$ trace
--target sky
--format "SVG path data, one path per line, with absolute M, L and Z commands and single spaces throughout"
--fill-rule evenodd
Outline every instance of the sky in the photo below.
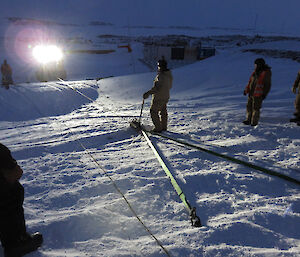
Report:
M 93 20 L 108 22 L 115 24 L 119 26 L 136 25 L 168 26 L 221 27 L 251 29 L 256 29 L 269 32 L 297 34 L 300 34 L 300 30 L 296 20 L 300 18 L 299 13 L 300 3 L 296 0 L 280 1 L 282 0 L 266 0 L 262 1 L 258 0 L 247 1 L 243 0 L 190 0 L 186 1 L 176 0 L 155 0 L 151 1 L 143 0 L 112 0 L 108 1 L 100 0 L 56 0 L 52 1 L 42 0 L 29 0 L 25 2 L 20 0 L 14 0 L 10 1 L 5 1 L 0 13 L 0 17 L 16 16 L 28 18 L 33 18 L 55 20 L 62 22 L 68 22 L 78 24 L 87 23 Z

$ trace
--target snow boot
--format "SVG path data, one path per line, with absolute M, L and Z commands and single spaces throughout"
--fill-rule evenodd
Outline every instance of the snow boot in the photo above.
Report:
M 156 133 L 160 133 L 164 130 L 161 129 L 155 128 L 150 131 Z
M 250 125 L 250 121 L 249 120 L 245 120 L 244 119 L 243 124 L 248 125 Z
M 300 118 L 298 117 L 294 118 L 292 118 L 291 117 L 290 122 L 297 122 L 295 123 L 300 122 Z
M 43 236 L 39 232 L 35 232 L 37 233 L 31 234 L 26 233 L 17 244 L 7 249 L 5 247 L 4 252 L 4 256 L 7 257 L 20 257 L 24 256 L 24 255 L 36 250 L 42 245 L 43 241 Z

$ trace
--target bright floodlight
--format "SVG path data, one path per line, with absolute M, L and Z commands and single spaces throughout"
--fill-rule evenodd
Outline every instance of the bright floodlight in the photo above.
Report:
M 45 64 L 51 62 L 55 62 L 60 61 L 63 57 L 63 55 L 61 49 L 54 45 L 38 45 L 33 48 L 33 55 L 37 61 L 43 64 Z

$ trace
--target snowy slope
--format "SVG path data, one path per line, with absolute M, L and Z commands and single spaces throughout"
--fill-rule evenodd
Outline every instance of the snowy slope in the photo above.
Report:
M 131 54 L 118 47 L 118 43 L 107 43 L 99 40 L 98 35 L 119 35 L 130 38 L 152 35 L 186 35 L 198 37 L 221 35 L 225 35 L 299 36 L 299 14 L 300 2 L 296 0 L 283 1 L 277 0 L 253 1 L 227 0 L 184 1 L 175 0 L 153 1 L 129 0 L 54 0 L 50 1 L 30 0 L 11 0 L 1 3 L 0 18 L 0 40 L 1 62 L 6 57 L 13 68 L 16 85 L 7 90 L 0 87 L 0 142 L 8 146 L 25 171 L 21 181 L 25 188 L 25 213 L 28 231 L 41 231 L 44 236 L 43 248 L 27 256 L 37 257 L 90 256 L 166 256 L 166 254 L 135 217 L 115 186 L 123 193 L 139 217 L 172 256 L 214 257 L 219 256 L 300 256 L 300 186 L 209 154 L 195 150 L 156 136 L 151 137 L 192 206 L 195 206 L 203 224 L 201 228 L 191 228 L 187 212 L 143 137 L 129 127 L 129 122 L 140 114 L 143 93 L 151 87 L 155 74 L 139 61 L 142 56 L 142 44 L 131 41 L 133 50 Z M 283 38 L 278 41 L 268 41 L 237 46 L 235 41 L 217 47 L 217 55 L 203 61 L 173 70 L 174 83 L 169 104 L 169 130 L 166 134 L 201 146 L 211 150 L 255 164 L 300 180 L 300 148 L 299 127 L 288 122 L 294 110 L 291 88 L 300 65 L 291 59 L 257 55 L 248 49 L 261 49 L 300 52 L 299 39 Z M 259 126 L 253 128 L 242 124 L 245 114 L 246 97 L 242 94 L 257 57 L 264 57 L 272 69 L 272 89 L 264 103 Z M 59 44 L 65 49 L 65 64 L 69 81 L 67 85 L 61 82 L 33 83 L 36 66 L 31 54 L 32 44 L 42 38 Z M 71 54 L 73 49 L 114 49 L 114 53 L 107 55 Z M 151 125 L 148 98 L 144 107 L 142 120 L 144 124 Z M 14 16 L 19 22 L 10 22 Z M 89 98 L 78 94 L 77 90 Z
M 152 138 L 189 201 L 196 207 L 204 227 L 192 229 L 185 209 L 144 139 L 129 127 L 129 121 L 140 112 L 142 93 L 151 87 L 155 72 L 104 79 L 97 81 L 71 81 L 71 86 L 91 98 L 93 102 L 79 95 L 62 83 L 21 84 L 9 90 L 1 89 L 1 127 L 0 141 L 8 146 L 24 169 L 24 175 L 21 181 L 25 188 L 25 209 L 27 224 L 30 231 L 40 230 L 44 235 L 45 242 L 42 248 L 29 256 L 160 256 L 166 255 L 139 223 L 104 172 L 110 175 L 142 220 L 172 256 L 298 256 L 300 252 L 300 201 L 299 186 L 208 154 L 184 147 L 156 137 Z M 259 126 L 253 128 L 240 124 L 244 117 L 246 99 L 242 94 L 257 55 L 250 53 L 242 53 L 240 49 L 234 48 L 221 51 L 214 57 L 173 71 L 174 83 L 169 104 L 169 135 L 187 140 L 212 150 L 244 160 L 299 179 L 300 163 L 298 154 L 300 149 L 299 127 L 287 121 L 293 112 L 294 97 L 290 89 L 299 67 L 298 63 L 287 59 L 265 58 L 273 71 L 273 84 L 271 92 L 265 101 Z M 146 124 L 151 124 L 149 113 L 150 100 L 146 101 L 142 121 Z M 90 156 L 81 146 L 87 147 Z

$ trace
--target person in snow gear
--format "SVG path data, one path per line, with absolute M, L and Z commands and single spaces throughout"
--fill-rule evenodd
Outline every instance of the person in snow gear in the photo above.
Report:
M 153 132 L 159 132 L 167 130 L 167 121 L 168 117 L 167 108 L 167 104 L 169 100 L 170 94 L 169 92 L 172 87 L 172 83 L 173 79 L 171 71 L 167 67 L 167 62 L 163 58 L 157 62 L 158 67 L 158 71 L 154 81 L 153 87 L 148 91 L 143 94 L 143 99 L 147 99 L 152 94 L 152 101 L 150 109 L 151 118 L 154 125 Z
M 10 150 L 4 145 L 0 143 L 0 238 L 2 246 L 4 250 L 4 257 L 19 257 L 35 250 L 43 243 L 43 237 L 39 232 L 32 234 L 27 233 L 25 223 L 23 206 L 24 196 L 24 187 L 18 182 L 24 172 L 12 156 Z
M 242 122 L 247 125 L 256 126 L 258 123 L 260 115 L 260 111 L 263 101 L 266 97 L 270 90 L 271 86 L 271 69 L 265 62 L 264 58 L 259 58 L 254 61 L 255 66 L 255 70 L 251 75 L 248 83 L 244 91 L 244 95 L 248 95 L 248 100 L 246 110 L 246 119 Z
M 290 119 L 290 122 L 297 122 L 297 123 L 300 127 L 300 69 L 297 76 L 297 77 L 292 88 L 292 92 L 297 95 L 294 103 L 295 109 L 295 114 L 294 112 L 295 118 Z
M 12 84 L 13 84 L 12 75 L 12 69 L 8 63 L 7 64 L 7 60 L 4 60 L 4 62 L 1 66 L 2 81 L 2 85 L 6 87 L 6 89 L 9 89 L 9 85 Z

